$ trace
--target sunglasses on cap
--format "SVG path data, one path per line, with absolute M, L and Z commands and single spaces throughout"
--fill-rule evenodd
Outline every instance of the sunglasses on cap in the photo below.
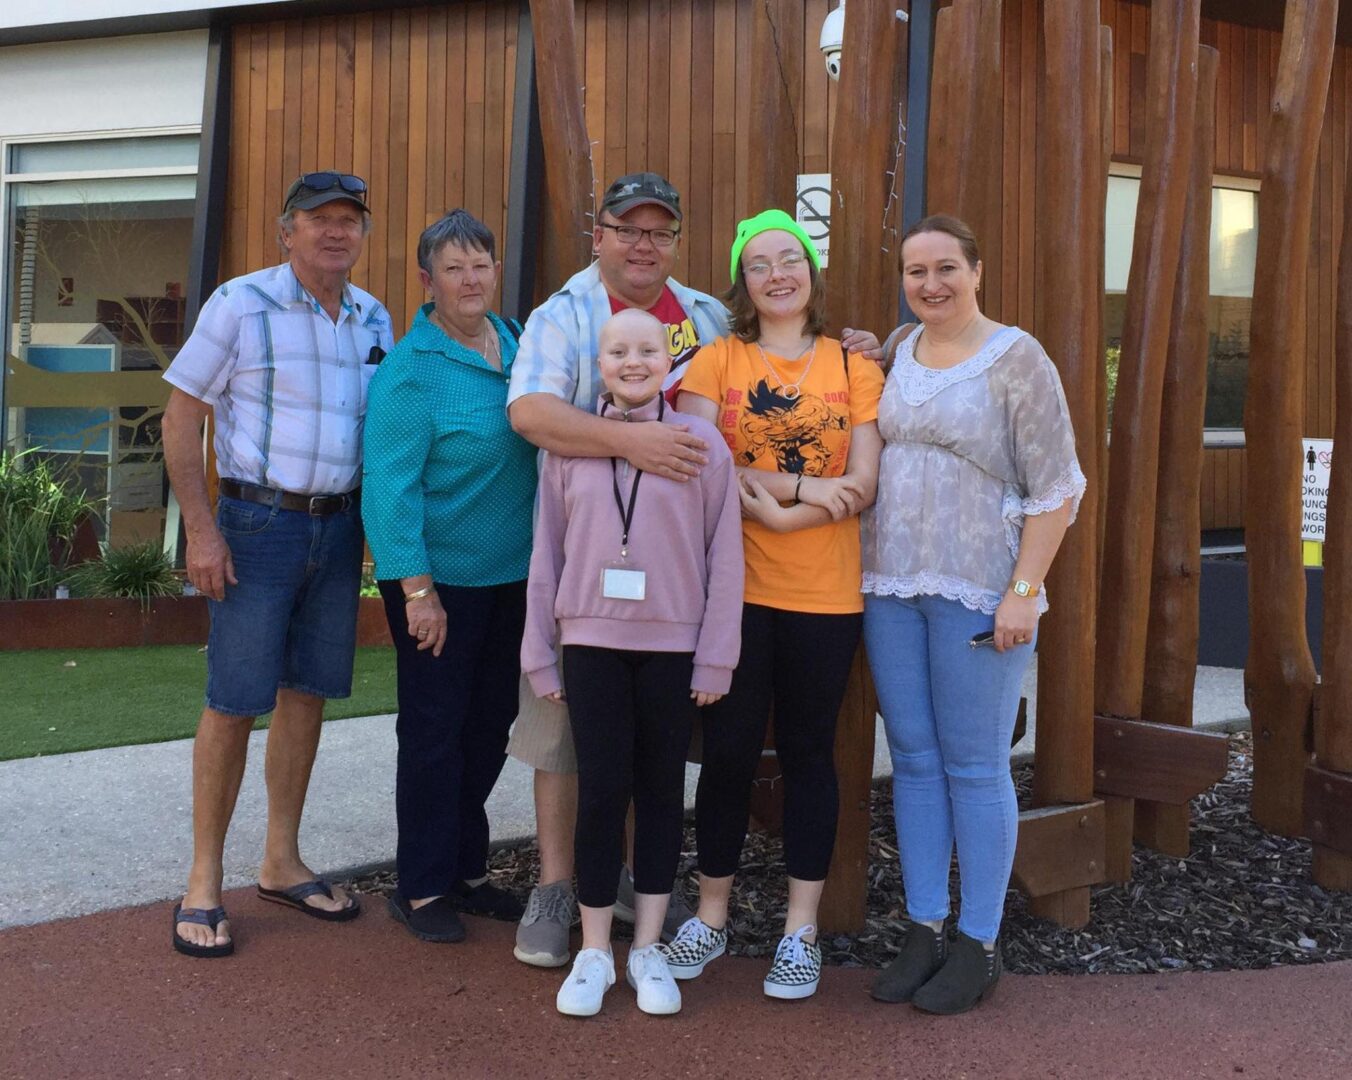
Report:
M 368 189 L 365 181 L 359 176 L 332 171 L 319 171 L 303 174 L 290 185 L 284 200 L 284 207 L 289 208 L 293 202 L 330 192 L 340 192 L 351 197 L 364 206 L 364 197 Z
M 303 174 L 292 188 L 303 186 L 317 193 L 338 187 L 347 192 L 359 195 L 365 194 L 367 190 L 366 182 L 358 176 L 330 171 L 323 171 Z

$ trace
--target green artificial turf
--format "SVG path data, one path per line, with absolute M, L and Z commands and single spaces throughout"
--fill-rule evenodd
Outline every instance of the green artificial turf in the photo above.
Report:
M 51 649 L 0 653 L 0 760 L 192 737 L 202 708 L 205 682 L 205 650 L 194 645 L 105 649 Z M 357 649 L 352 697 L 327 703 L 326 720 L 395 712 L 396 690 L 393 650 L 385 646 Z M 266 727 L 266 719 L 260 719 L 255 726 Z

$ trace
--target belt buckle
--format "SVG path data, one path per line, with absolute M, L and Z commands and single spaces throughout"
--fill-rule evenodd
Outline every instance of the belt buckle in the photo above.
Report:
M 319 495 L 309 496 L 308 509 L 309 515 L 313 517 L 324 516 L 324 511 L 318 507 L 328 496 Z

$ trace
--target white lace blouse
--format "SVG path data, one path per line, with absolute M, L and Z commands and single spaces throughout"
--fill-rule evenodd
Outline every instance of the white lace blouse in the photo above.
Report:
M 1017 559 L 1024 517 L 1053 511 L 1071 498 L 1073 520 L 1087 483 L 1077 460 L 1069 412 L 1057 371 L 1037 341 L 1018 327 L 1002 327 L 970 358 L 946 370 L 929 369 L 916 361 L 913 351 L 924 326 L 910 333 L 900 344 L 880 402 L 878 424 L 884 440 L 876 504 L 863 518 L 863 593 L 894 596 L 939 595 L 985 613 L 994 613 L 1006 591 Z M 1044 592 L 1038 599 L 1041 611 L 1048 607 Z

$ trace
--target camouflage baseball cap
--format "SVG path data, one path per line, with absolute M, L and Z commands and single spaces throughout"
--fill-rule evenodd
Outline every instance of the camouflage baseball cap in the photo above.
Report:
M 678 221 L 682 219 L 679 192 L 662 176 L 652 172 L 642 172 L 619 177 L 607 190 L 600 207 L 601 211 L 620 217 L 640 205 L 657 205 L 671 213 Z

